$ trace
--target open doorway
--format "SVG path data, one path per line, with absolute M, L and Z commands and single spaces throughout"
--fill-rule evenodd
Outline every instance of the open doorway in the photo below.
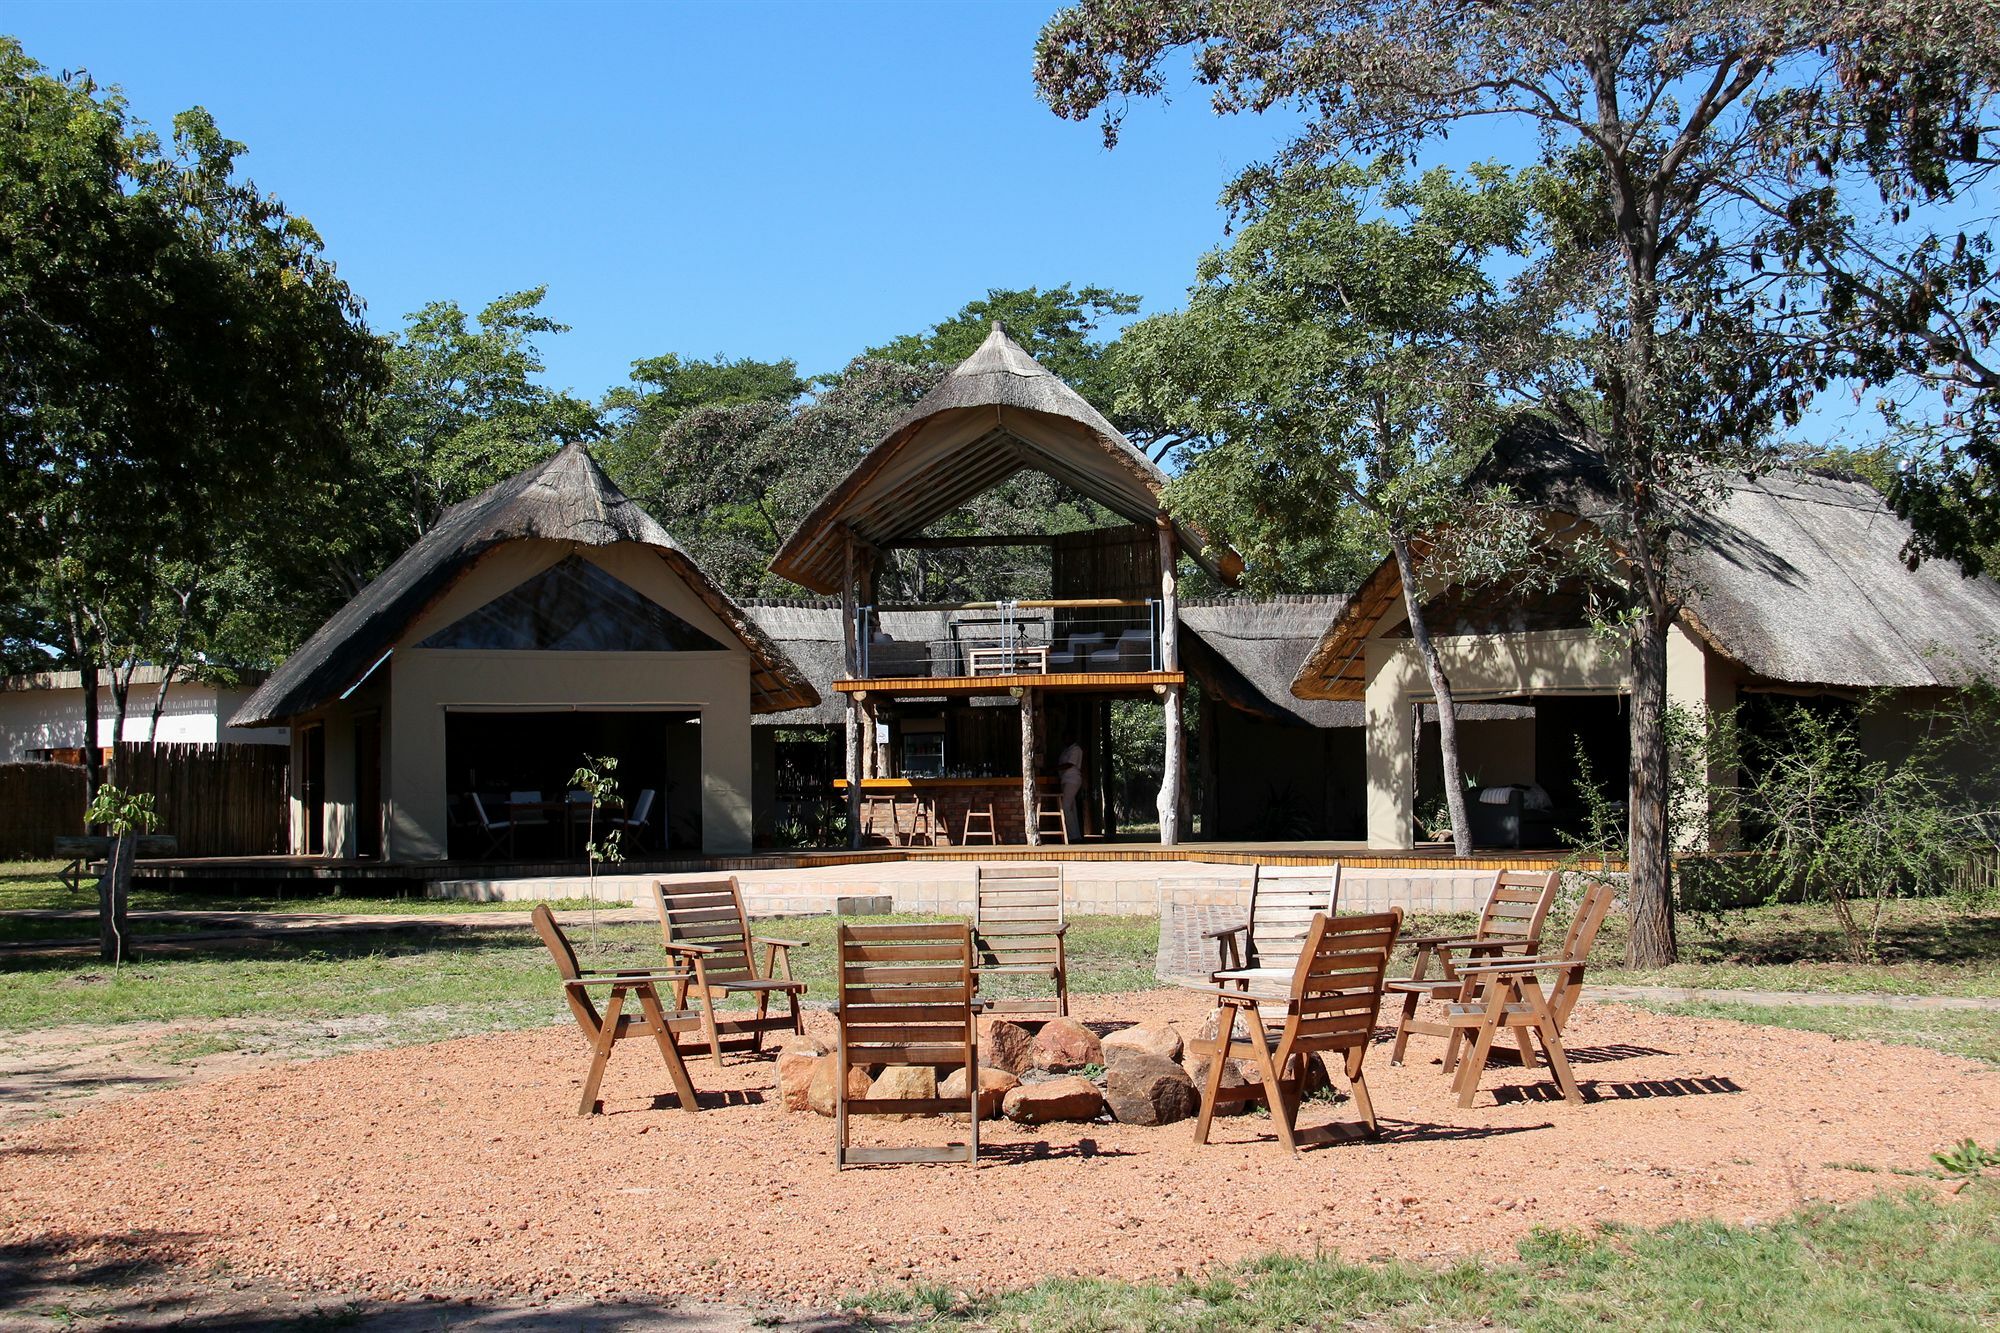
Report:
M 698 712 L 674 710 L 586 711 L 480 710 L 449 711 L 446 721 L 446 796 L 455 809 L 450 855 L 467 858 L 491 856 L 512 859 L 582 859 L 588 835 L 588 804 L 572 799 L 572 774 L 590 758 L 616 758 L 615 780 L 623 809 L 599 813 L 600 822 L 609 814 L 641 822 L 625 834 L 621 847 L 628 858 L 701 845 L 701 744 Z M 473 807 L 475 798 L 489 820 L 509 822 L 508 836 L 496 842 L 487 836 Z
M 381 714 L 371 711 L 357 718 L 354 725 L 355 778 L 355 855 L 360 858 L 379 859 L 383 854 L 382 747 Z
M 301 815 L 304 825 L 303 847 L 306 854 L 316 856 L 325 855 L 325 788 L 326 760 L 325 731 L 323 725 L 315 724 L 302 729 L 300 736 L 301 755 L 299 791 Z

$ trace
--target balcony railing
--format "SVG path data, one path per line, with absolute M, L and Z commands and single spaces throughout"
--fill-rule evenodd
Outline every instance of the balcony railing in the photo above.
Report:
M 1050 600 L 858 608 L 856 645 L 861 679 L 907 679 L 1017 675 L 1150 672 L 1161 670 L 1159 602 L 1104 599 Z

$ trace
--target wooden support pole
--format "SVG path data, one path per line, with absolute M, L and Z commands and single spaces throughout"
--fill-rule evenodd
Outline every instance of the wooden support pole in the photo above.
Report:
M 1099 780 L 1103 812 L 1102 827 L 1104 837 L 1108 840 L 1116 836 L 1116 798 L 1112 711 L 1112 701 L 1105 699 L 1096 703 L 1101 758 Z
M 1167 686 L 1164 697 L 1165 727 L 1162 782 L 1157 804 L 1161 846 L 1173 846 L 1178 844 L 1184 775 L 1183 690 L 1178 686 Z M 1177 541 L 1170 521 L 1164 514 L 1158 518 L 1158 529 L 1161 596 L 1159 632 L 1161 668 L 1170 672 L 1179 670 L 1178 651 Z
M 1022 689 L 1020 697 L 1022 793 L 1027 843 L 1032 846 L 1040 846 L 1037 773 L 1038 767 L 1037 711 L 1039 692 L 1030 686 Z
M 862 847 L 861 811 L 862 807 L 862 720 L 859 700 L 850 694 L 846 714 L 845 774 L 850 848 Z M 856 548 L 852 532 L 843 528 L 843 570 L 841 615 L 845 672 L 850 678 L 860 675 L 857 636 L 858 601 L 857 594 Z

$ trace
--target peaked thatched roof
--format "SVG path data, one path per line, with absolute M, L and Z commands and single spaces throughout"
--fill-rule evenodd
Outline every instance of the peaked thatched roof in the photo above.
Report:
M 2000 657 L 2000 582 L 1964 577 L 1948 562 L 1927 562 L 1911 571 L 1900 554 L 1911 532 L 1870 485 L 1852 478 L 1794 469 L 1729 481 L 1718 505 L 1686 520 L 1687 625 L 1696 636 L 1757 679 L 1779 684 L 1855 688 L 1955 686 L 1966 683 Z M 1511 434 L 1482 473 L 1554 511 L 1591 517 L 1607 505 L 1608 479 L 1600 459 L 1538 426 Z M 1308 699 L 1361 699 L 1360 646 L 1401 595 L 1393 562 L 1385 562 L 1340 609 L 1294 681 L 1293 693 Z
M 1193 599 L 1181 604 L 1182 655 L 1190 670 L 1226 704 L 1264 720 L 1283 724 L 1327 728 L 1357 728 L 1365 725 L 1364 704 L 1359 700 L 1301 699 L 1290 689 L 1302 665 L 1317 643 L 1329 619 L 1348 599 L 1326 595 L 1294 595 L 1254 601 L 1236 598 Z M 1533 706 L 1465 701 L 1458 710 L 1461 720 L 1480 721 L 1533 717 Z
M 660 524 L 612 484 L 581 444 L 570 444 L 545 461 L 450 509 L 429 533 L 344 606 L 277 669 L 231 719 L 232 726 L 255 726 L 282 720 L 335 701 L 377 667 L 410 625 L 489 549 L 511 540 L 534 539 L 568 542 L 580 548 L 632 543 L 653 549 L 736 636 L 752 656 L 752 708 L 760 712 L 814 705 L 819 697 L 781 650 L 692 562 Z
M 1025 468 L 1045 472 L 1134 523 L 1155 523 L 1165 475 L 1082 397 L 1010 339 L 997 323 L 983 344 L 901 419 L 802 523 L 771 563 L 773 572 L 817 593 L 837 593 L 844 574 L 843 531 L 874 547 L 921 535 L 931 524 Z M 1199 533 L 1177 527 L 1183 548 L 1215 572 L 1237 568 L 1233 552 L 1210 553 Z

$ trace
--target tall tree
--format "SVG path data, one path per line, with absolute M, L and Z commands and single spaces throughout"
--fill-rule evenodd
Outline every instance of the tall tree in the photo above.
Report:
M 1436 702 L 1446 797 L 1458 855 L 1471 855 L 1451 681 L 1424 614 L 1434 571 L 1422 536 L 1458 521 L 1464 511 L 1461 488 L 1511 383 L 1498 349 L 1510 314 L 1490 272 L 1496 255 L 1522 253 L 1528 228 L 1527 191 L 1497 167 L 1477 167 L 1464 181 L 1441 169 L 1410 180 L 1388 159 L 1365 166 L 1304 167 L 1244 184 L 1233 243 L 1203 259 L 1187 310 L 1141 322 L 1124 335 L 1129 397 L 1204 444 L 1186 449 L 1187 467 L 1168 490 L 1173 507 L 1209 530 L 1228 535 L 1257 562 L 1346 532 L 1393 553 L 1411 630 Z
M 1087 0 L 1050 21 L 1036 50 L 1039 88 L 1058 114 L 1082 120 L 1102 110 L 1106 140 L 1115 142 L 1125 101 L 1164 92 L 1168 57 L 1187 50 L 1221 112 L 1299 108 L 1308 124 L 1284 154 L 1292 162 L 1382 148 L 1407 150 L 1468 120 L 1510 124 L 1567 187 L 1569 234 L 1542 262 L 1549 311 L 1541 403 L 1566 434 L 1604 458 L 1612 490 L 1600 526 L 1621 548 L 1629 614 L 1624 619 L 1631 679 L 1630 960 L 1649 966 L 1675 957 L 1667 800 L 1666 663 L 1668 638 L 1687 592 L 1675 552 L 1690 517 L 1713 503 L 1726 474 L 1769 463 L 1759 444 L 1777 421 L 1794 421 L 1824 373 L 1821 362 L 1770 337 L 1783 291 L 1752 282 L 1760 221 L 1741 205 L 1742 183 L 1783 190 L 1774 166 L 1794 137 L 1790 112 L 1799 89 L 1825 86 L 1875 7 L 1850 0 L 1804 7 L 1785 0 L 1676 0 L 1654 5 L 1465 6 L 1449 0 Z
M 634 361 L 628 384 L 609 391 L 602 405 L 607 419 L 607 438 L 593 451 L 620 488 L 635 494 L 653 484 L 660 437 L 675 420 L 696 407 L 726 407 L 758 402 L 791 403 L 810 389 L 791 359 L 769 362 L 745 358 L 731 360 L 720 355 L 708 360 L 691 360 L 671 354 Z
M 172 664 L 186 653 L 207 602 L 199 594 L 233 549 L 250 540 L 275 545 L 295 492 L 322 484 L 344 460 L 349 432 L 382 373 L 380 351 L 310 225 L 236 173 L 242 146 L 225 138 L 199 107 L 176 117 L 170 142 L 133 120 L 122 97 L 82 75 L 54 77 L 10 39 L 0 39 L 0 506 L 9 516 L 1 565 L 44 618 L 38 638 L 84 674 L 87 746 L 95 786 L 98 670 L 110 670 L 117 743 L 135 666 L 146 657 Z

